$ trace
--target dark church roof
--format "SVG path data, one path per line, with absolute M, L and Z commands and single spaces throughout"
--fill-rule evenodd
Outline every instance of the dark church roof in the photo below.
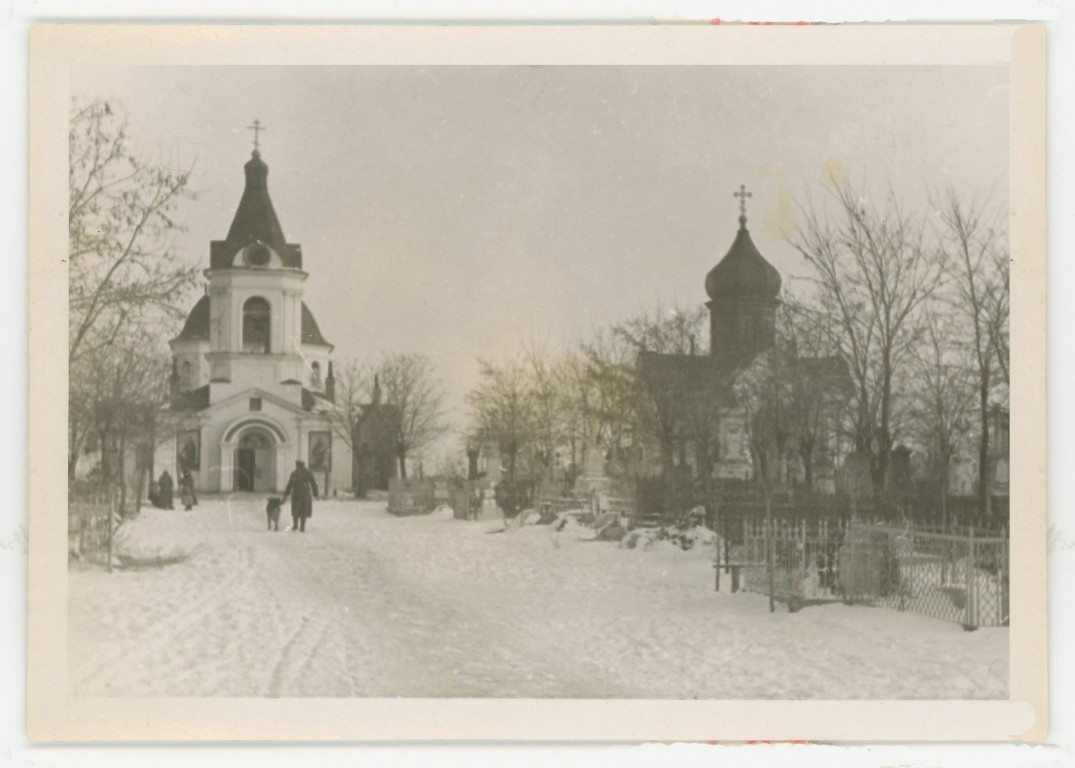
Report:
M 317 345 L 322 346 L 331 346 L 322 336 L 315 319 L 308 307 L 303 302 L 302 307 L 302 325 L 301 332 L 303 344 Z
M 181 393 L 172 399 L 170 406 L 170 410 L 177 411 L 196 412 L 207 408 L 209 404 L 209 385 L 203 385 L 203 386 Z
M 203 295 L 191 310 L 176 341 L 209 341 L 210 319 L 209 315 L 210 299 L 209 295 Z M 302 307 L 302 343 L 320 346 L 332 346 L 322 335 L 315 319 L 308 307 L 303 302 Z
M 835 356 L 812 357 L 797 357 L 796 361 L 800 375 L 818 380 L 829 379 L 844 381 L 850 381 L 850 373 L 846 361 L 841 356 Z
M 307 411 L 311 411 L 316 403 L 319 401 L 330 404 L 332 401 L 326 396 L 321 393 L 313 391 L 303 387 L 301 391 L 301 400 L 302 408 Z
M 781 278 L 779 272 L 762 256 L 754 244 L 746 227 L 746 216 L 740 216 L 740 228 L 731 247 L 725 256 L 708 274 L 705 281 L 705 289 L 711 299 L 740 297 L 773 299 L 778 296 L 781 286 Z
M 245 165 L 245 187 L 226 239 L 211 242 L 210 269 L 232 268 L 234 255 L 242 248 L 256 241 L 269 245 L 280 257 L 286 268 L 302 269 L 301 246 L 287 242 L 268 193 L 267 184 L 268 166 L 260 157 L 260 152 L 255 148 L 250 159 Z
M 670 354 L 641 351 L 638 360 L 638 374 L 646 389 L 663 403 L 674 410 L 691 408 L 700 401 L 716 402 L 726 389 L 734 372 L 721 364 L 718 359 L 710 355 L 696 355 Z

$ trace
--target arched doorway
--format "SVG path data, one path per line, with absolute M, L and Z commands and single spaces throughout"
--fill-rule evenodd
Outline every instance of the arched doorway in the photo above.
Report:
M 236 491 L 269 492 L 276 489 L 276 440 L 270 431 L 258 426 L 251 426 L 242 432 L 238 441 L 234 457 L 234 485 Z

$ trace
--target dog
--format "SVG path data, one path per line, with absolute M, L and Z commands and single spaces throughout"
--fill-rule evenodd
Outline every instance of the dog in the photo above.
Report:
M 274 497 L 267 500 L 266 511 L 268 523 L 268 530 L 279 530 L 279 522 L 282 504 L 282 499 Z

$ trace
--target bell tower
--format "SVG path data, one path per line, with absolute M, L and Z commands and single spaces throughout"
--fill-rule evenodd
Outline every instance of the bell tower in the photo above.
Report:
M 208 281 L 208 350 L 206 354 L 211 403 L 253 386 L 299 404 L 303 386 L 323 394 L 331 347 L 321 336 L 313 317 L 303 302 L 303 285 L 309 275 L 304 271 L 301 245 L 286 240 L 268 191 L 268 167 L 260 155 L 259 134 L 266 128 L 255 120 L 255 146 L 244 168 L 245 186 L 225 240 L 211 241 L 209 267 L 204 273 Z

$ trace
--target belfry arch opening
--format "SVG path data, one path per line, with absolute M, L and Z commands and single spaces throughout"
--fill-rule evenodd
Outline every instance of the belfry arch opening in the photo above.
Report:
M 253 354 L 270 354 L 271 324 L 271 308 L 267 300 L 261 297 L 252 297 L 243 304 L 243 321 L 242 348 L 243 352 Z

